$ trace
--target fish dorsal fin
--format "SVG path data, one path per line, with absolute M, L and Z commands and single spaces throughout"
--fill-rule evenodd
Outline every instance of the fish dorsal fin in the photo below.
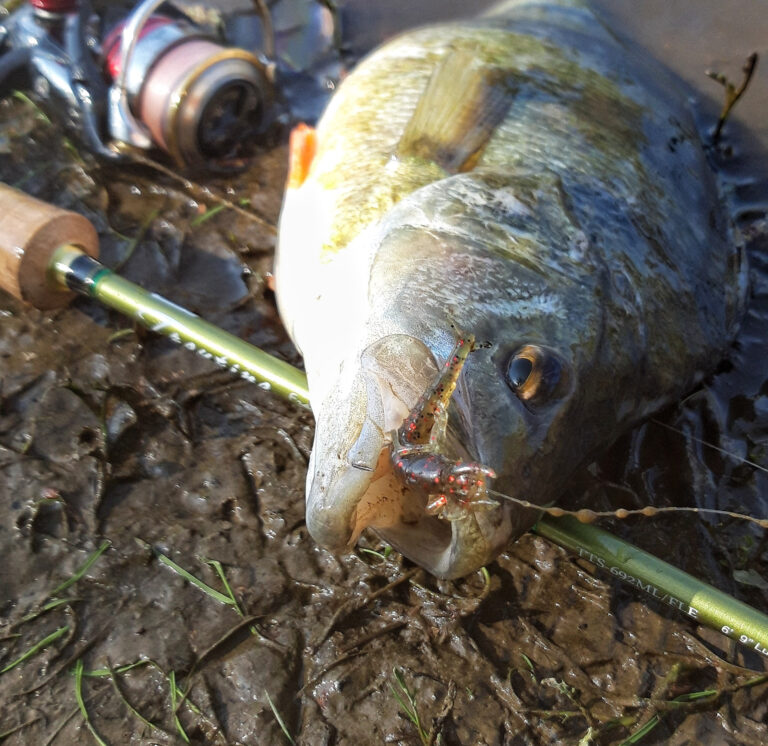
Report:
M 489 66 L 468 50 L 451 50 L 435 68 L 399 142 L 396 155 L 400 157 L 414 157 L 435 162 L 451 174 L 471 169 L 499 123 L 503 120 L 511 102 L 510 90 L 501 70 Z

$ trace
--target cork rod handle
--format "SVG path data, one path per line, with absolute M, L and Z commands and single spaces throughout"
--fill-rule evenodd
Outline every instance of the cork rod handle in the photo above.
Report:
M 73 294 L 50 279 L 48 269 L 51 258 L 56 249 L 67 244 L 77 246 L 94 258 L 98 257 L 98 235 L 92 224 L 83 216 L 54 206 L 29 196 L 5 184 L 0 184 L 0 288 L 17 298 L 42 310 L 58 307 L 67 303 Z

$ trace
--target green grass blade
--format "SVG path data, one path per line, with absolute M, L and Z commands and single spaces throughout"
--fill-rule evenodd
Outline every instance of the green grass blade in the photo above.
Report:
M 661 722 L 661 717 L 656 713 L 637 730 L 633 733 L 618 746 L 631 746 L 637 743 L 649 733 Z
M 143 221 L 136 234 L 132 238 L 115 233 L 129 242 L 121 258 L 113 269 L 116 272 L 120 271 L 128 262 L 131 258 L 140 242 L 143 240 L 150 226 L 160 213 L 159 209 L 153 209 L 150 213 Z
M 192 228 L 199 226 L 225 209 L 227 205 L 219 204 L 207 210 L 192 220 L 189 225 Z
M 71 577 L 56 588 L 49 595 L 54 596 L 68 588 L 82 578 L 85 574 L 111 544 L 110 540 L 104 540 L 98 549 L 93 552 L 87 559 L 83 566 L 76 571 Z
M 420 728 L 418 713 L 416 709 L 415 697 L 409 689 L 404 679 L 403 672 L 395 668 L 393 671 L 396 681 L 402 692 L 406 695 L 413 718 L 414 723 Z M 398 700 L 402 702 L 399 696 Z
M 126 328 L 119 330 L 112 334 L 107 338 L 107 343 L 111 344 L 135 333 L 134 328 Z
M 358 547 L 358 551 L 378 558 L 383 561 L 387 559 L 384 553 L 371 549 L 363 547 Z
M 393 695 L 396 699 L 407 718 L 415 725 L 417 725 L 417 719 L 411 711 L 409 705 L 401 696 L 394 686 L 390 682 L 390 690 Z
M 218 560 L 206 559 L 205 562 L 214 568 L 223 584 L 231 601 L 231 603 L 235 608 L 240 617 L 244 617 L 244 614 L 238 603 L 230 586 L 226 578 L 222 565 Z
M 98 735 L 91 722 L 86 708 L 82 694 L 83 663 L 82 659 L 78 659 L 75 665 L 75 694 L 77 703 L 86 725 L 96 741 L 101 746 L 108 746 L 104 740 Z
M 50 125 L 52 121 L 36 102 L 31 99 L 27 94 L 20 90 L 13 90 L 12 96 L 35 110 L 36 117 Z
M 225 595 L 218 591 L 212 588 L 164 555 L 158 552 L 157 556 L 160 562 L 166 565 L 189 582 L 219 602 L 237 607 L 237 603 L 232 597 Z
M 290 734 L 284 721 L 272 700 L 267 690 L 263 689 L 271 709 L 282 731 L 290 743 L 294 745 L 295 741 Z
M 173 713 L 174 722 L 180 735 L 186 743 L 191 743 L 179 719 L 177 709 L 177 695 L 181 693 L 177 686 L 176 681 L 175 672 L 171 671 L 168 678 L 170 684 L 171 700 L 171 705 Z
M 41 640 L 36 643 L 28 650 L 17 659 L 8 664 L 0 670 L 0 674 L 4 674 L 32 656 L 42 649 L 69 632 L 69 624 L 61 627 Z
M 400 692 L 390 683 L 390 689 L 397 700 L 406 716 L 415 726 L 422 744 L 427 744 L 429 741 L 429 735 L 422 726 L 415 699 L 415 697 L 406 684 L 402 671 L 393 667 L 393 674 Z M 400 691 L 406 697 L 407 703 L 401 695 Z
M 535 669 L 533 664 L 531 660 L 526 654 L 522 653 L 520 653 L 520 655 L 526 664 L 530 671 L 534 676 L 535 678 Z
M 673 702 L 689 702 L 704 698 L 710 698 L 720 694 L 719 690 L 713 689 L 698 691 L 680 695 L 674 698 Z
M 62 605 L 72 603 L 80 599 L 75 598 L 63 598 L 52 600 L 36 611 L 29 614 L 21 619 L 19 624 L 26 623 L 35 619 L 45 613 Z

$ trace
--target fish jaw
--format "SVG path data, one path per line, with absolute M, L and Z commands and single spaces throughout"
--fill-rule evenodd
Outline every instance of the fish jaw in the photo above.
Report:
M 508 505 L 502 505 L 495 509 L 481 513 L 470 511 L 460 519 L 449 521 L 425 514 L 420 520 L 413 522 L 400 521 L 377 531 L 382 538 L 403 554 L 438 578 L 453 579 L 468 575 L 493 561 L 506 545 L 512 535 Z

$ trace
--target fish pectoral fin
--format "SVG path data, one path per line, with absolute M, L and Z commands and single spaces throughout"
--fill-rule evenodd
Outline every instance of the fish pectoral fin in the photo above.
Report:
M 471 170 L 495 129 L 504 118 L 511 103 L 511 92 L 502 70 L 488 66 L 468 50 L 457 49 L 448 53 L 435 68 L 399 142 L 396 153 L 398 157 L 414 157 L 435 162 L 451 174 Z
M 298 188 L 304 183 L 310 170 L 316 151 L 316 129 L 304 123 L 299 123 L 291 132 L 289 142 L 289 168 L 286 188 Z

